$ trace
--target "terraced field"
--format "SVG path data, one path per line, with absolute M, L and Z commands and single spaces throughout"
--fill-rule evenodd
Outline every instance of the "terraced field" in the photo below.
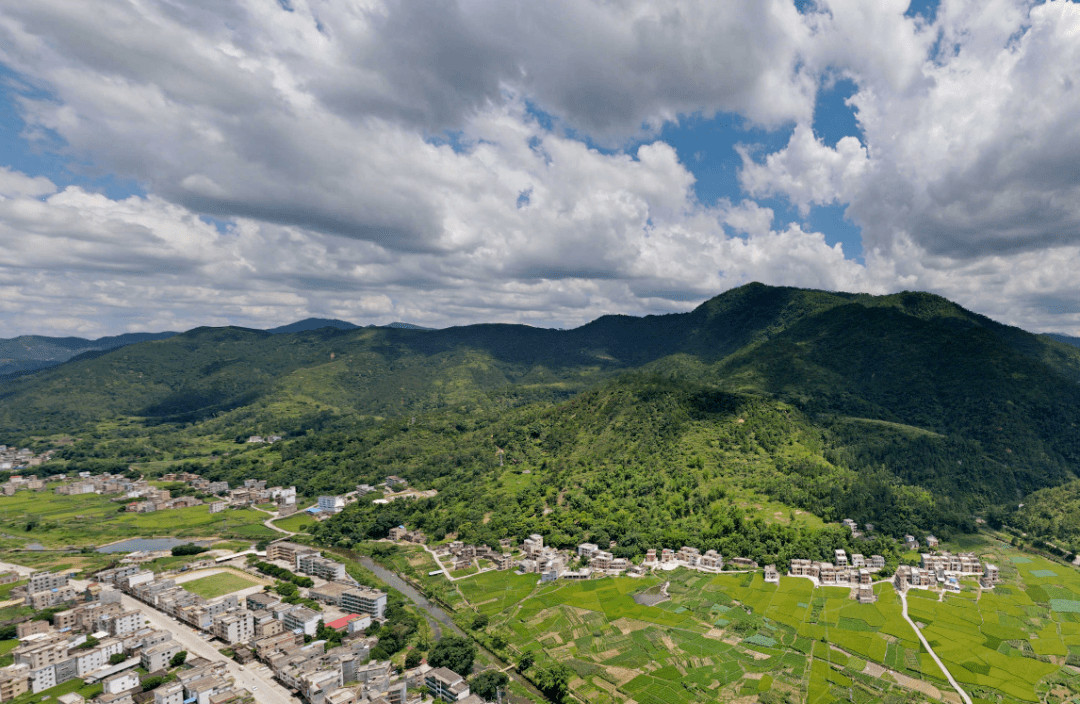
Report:
M 761 574 L 710 575 L 681 570 L 660 577 L 611 579 L 538 584 L 535 576 L 492 571 L 457 583 L 473 609 L 490 617 L 489 631 L 506 642 L 511 653 L 535 652 L 538 663 L 563 662 L 577 674 L 571 689 L 585 701 L 603 704 L 633 700 L 641 704 L 658 704 L 724 701 L 755 695 L 762 701 L 824 703 L 839 701 L 959 700 L 901 613 L 900 601 L 889 583 L 875 585 L 878 603 L 864 605 L 853 601 L 847 588 L 814 588 L 809 580 L 783 577 L 779 585 L 765 584 Z M 961 594 L 909 591 L 909 611 L 949 670 L 978 704 L 1069 701 L 1080 692 L 1080 674 L 1066 663 L 1080 665 L 1080 571 L 1033 556 L 997 551 L 988 556 L 1001 562 L 1004 584 L 993 591 L 980 591 L 974 582 L 965 582 Z M 668 580 L 671 599 L 654 606 L 638 605 L 632 595 Z

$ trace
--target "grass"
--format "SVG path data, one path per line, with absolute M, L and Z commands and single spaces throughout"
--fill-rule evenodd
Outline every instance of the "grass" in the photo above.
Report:
M 211 515 L 205 505 L 143 514 L 118 512 L 119 505 L 106 497 L 93 494 L 66 496 L 48 492 L 20 492 L 13 496 L 0 498 L 0 531 L 30 542 L 36 541 L 47 547 L 100 545 L 138 535 L 146 537 L 153 536 L 242 538 L 252 540 L 276 537 L 277 533 L 262 524 L 267 514 L 250 509 L 232 509 Z
M 220 572 L 220 573 L 184 582 L 181 586 L 186 590 L 207 599 L 218 597 L 258 585 L 260 583 L 232 572 Z
M 281 529 L 295 533 L 301 533 L 305 532 L 305 528 L 315 525 L 317 520 L 305 511 L 301 510 L 287 517 L 274 520 L 273 523 Z

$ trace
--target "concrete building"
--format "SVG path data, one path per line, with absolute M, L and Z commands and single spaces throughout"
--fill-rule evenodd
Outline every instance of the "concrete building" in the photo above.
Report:
M 250 641 L 255 635 L 253 613 L 245 609 L 236 610 L 216 617 L 213 623 L 212 631 L 216 637 L 230 644 L 244 643 Z
M 285 612 L 282 620 L 286 629 L 294 631 L 301 630 L 305 635 L 312 636 L 316 635 L 319 620 L 322 616 L 317 612 L 304 606 L 297 606 Z
M 305 554 L 297 555 L 296 566 L 299 572 L 315 576 L 328 581 L 336 581 L 345 579 L 347 575 L 345 566 L 338 562 L 320 557 L 318 553 L 313 552 Z
M 459 702 L 470 695 L 469 686 L 461 676 L 445 667 L 432 669 L 426 674 L 424 683 L 433 696 L 446 702 Z
M 167 641 L 150 647 L 143 650 L 140 656 L 142 667 L 149 672 L 155 672 L 159 670 L 166 669 L 172 657 L 182 650 L 181 646 L 175 641 L 171 639 Z
M 368 614 L 378 619 L 383 618 L 386 606 L 387 597 L 386 593 L 379 590 L 361 586 L 357 586 L 341 594 L 341 609 L 347 613 Z
M 178 682 L 168 683 L 153 690 L 154 695 L 153 704 L 183 704 L 184 698 L 184 694 L 183 685 Z
M 139 687 L 140 683 L 139 675 L 133 670 L 130 670 L 111 676 L 102 681 L 104 693 L 115 694 Z
M 267 559 L 271 561 L 278 560 L 288 563 L 295 568 L 298 556 L 304 554 L 315 552 L 312 548 L 285 540 L 269 544 L 267 548 Z
M 317 505 L 320 512 L 337 513 L 344 509 L 345 503 L 344 497 L 340 496 L 319 496 L 317 500 Z
M 780 580 L 780 575 L 775 565 L 766 565 L 764 569 L 764 582 L 769 583 L 778 584 Z
M 30 678 L 29 668 L 24 665 L 14 665 L 0 669 L 0 702 L 7 702 L 29 691 L 30 686 L 29 682 Z

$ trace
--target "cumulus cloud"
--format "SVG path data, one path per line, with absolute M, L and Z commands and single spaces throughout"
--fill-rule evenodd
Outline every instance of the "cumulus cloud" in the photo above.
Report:
M 311 314 L 382 323 L 397 319 L 436 325 L 491 320 L 570 326 L 609 312 L 646 313 L 685 309 L 726 288 L 750 281 L 875 292 L 928 287 L 1012 323 L 1077 332 L 1080 301 L 1067 282 L 1080 244 L 1080 98 L 1073 77 L 1080 74 L 1080 6 L 1064 0 L 943 0 L 934 22 L 904 17 L 907 0 L 819 0 L 801 14 L 790 0 L 648 2 L 440 0 L 431 3 L 232 0 L 73 3 L 39 0 L 0 9 L 0 62 L 37 90 L 18 97 L 26 139 L 54 145 L 100 172 L 136 180 L 149 195 L 118 200 L 0 168 L 0 335 L 36 330 L 92 332 L 232 323 L 266 326 Z M 696 201 L 694 179 L 671 146 L 649 138 L 665 122 L 731 111 L 766 129 L 794 125 L 787 146 L 773 153 L 741 147 L 740 184 L 749 198 L 787 197 L 805 218 L 816 207 L 841 204 L 864 235 L 865 264 L 853 261 L 806 225 L 775 223 L 773 211 L 739 195 L 710 207 Z M 819 85 L 850 77 L 863 141 L 853 135 L 828 148 L 811 130 Z

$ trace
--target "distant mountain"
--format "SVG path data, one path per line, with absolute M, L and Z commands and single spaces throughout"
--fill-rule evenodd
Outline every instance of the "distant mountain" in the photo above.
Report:
M 350 322 L 334 319 L 310 318 L 267 330 L 267 332 L 275 334 L 304 332 L 326 328 L 332 328 L 340 330 L 351 330 L 361 327 Z
M 1075 337 L 1063 334 L 1055 333 L 1045 333 L 1044 335 L 1059 342 L 1077 347 L 1080 347 L 1080 337 Z
M 434 329 L 404 322 L 393 322 L 380 327 L 399 329 L 420 330 L 424 331 L 428 330 L 432 330 Z
M 270 329 L 266 331 L 275 334 L 303 332 L 328 328 L 340 330 L 354 330 L 362 327 L 351 322 L 333 319 L 309 318 L 300 321 Z M 403 322 L 393 322 L 386 325 L 368 325 L 367 328 L 384 328 L 418 330 L 429 330 L 433 329 Z
M 160 333 L 130 333 L 99 338 L 94 340 L 76 337 L 54 337 L 30 335 L 7 339 L 0 339 L 0 376 L 23 373 L 52 367 L 89 352 L 101 352 L 141 342 L 166 339 L 179 333 L 169 331 Z

